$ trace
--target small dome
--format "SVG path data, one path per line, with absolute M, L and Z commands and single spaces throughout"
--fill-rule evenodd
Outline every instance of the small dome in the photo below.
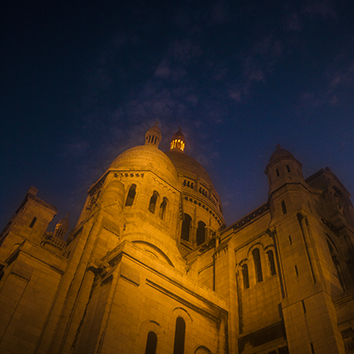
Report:
M 271 164 L 279 159 L 288 158 L 290 158 L 295 159 L 295 158 L 288 150 L 281 148 L 282 147 L 278 144 L 276 147 L 276 149 L 271 156 L 269 162 L 269 164 Z
M 147 145 L 137 146 L 129 149 L 118 156 L 110 165 L 109 170 L 132 171 L 139 171 L 152 172 L 169 183 L 174 187 L 178 186 L 178 179 L 176 170 L 170 159 L 154 145 L 150 144 L 145 144 Z

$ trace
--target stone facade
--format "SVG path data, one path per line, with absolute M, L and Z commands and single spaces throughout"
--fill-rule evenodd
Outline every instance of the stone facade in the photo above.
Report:
M 266 167 L 269 186 L 269 197 L 267 202 L 229 227 L 225 226 L 220 199 L 207 173 L 199 163 L 184 153 L 185 139 L 180 130 L 171 138 L 171 151 L 164 153 L 157 148 L 162 136 L 157 125 L 146 133 L 145 144 L 125 151 L 115 159 L 101 178 L 89 188 L 87 200 L 77 224 L 64 241 L 64 236 L 69 227 L 67 217 L 60 221 L 53 234 L 45 231 L 57 210 L 37 197 L 37 190 L 31 187 L 22 203 L 0 236 L 0 352 L 13 354 L 112 353 L 172 354 L 235 353 L 243 354 L 354 353 L 354 212 L 349 193 L 329 168 L 323 169 L 306 179 L 302 176 L 301 165 L 291 153 L 278 146 Z

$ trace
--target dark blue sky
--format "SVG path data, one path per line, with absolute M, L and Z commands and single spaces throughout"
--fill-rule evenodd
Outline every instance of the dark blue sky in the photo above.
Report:
M 59 209 L 54 224 L 70 210 L 72 228 L 83 205 L 88 187 L 96 181 L 118 154 L 130 147 L 143 143 L 145 131 L 158 120 L 163 137 L 160 149 L 167 151 L 170 137 L 181 126 L 187 140 L 186 152 L 204 165 L 222 199 L 226 221 L 228 226 L 267 200 L 268 185 L 264 170 L 277 143 L 292 152 L 302 164 L 305 177 L 328 165 L 350 191 L 354 194 L 354 6 L 353 1 L 301 1 L 297 0 L 271 1 L 75 1 L 57 1 L 5 1 L 1 6 L 1 153 L 0 226 L 1 230 L 17 208 L 31 184 L 39 189 L 38 196 Z

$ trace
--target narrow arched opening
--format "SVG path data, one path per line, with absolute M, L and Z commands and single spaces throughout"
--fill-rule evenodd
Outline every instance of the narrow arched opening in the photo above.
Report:
M 252 252 L 254 262 L 256 277 L 257 282 L 259 282 L 263 281 L 263 279 L 261 263 L 260 253 L 258 248 L 255 248 Z
M 147 340 L 145 354 L 154 354 L 156 353 L 157 343 L 157 335 L 153 332 L 151 331 L 148 333 Z
M 270 270 L 270 274 L 273 275 L 277 274 L 276 273 L 276 269 L 275 265 L 274 254 L 272 250 L 270 250 L 266 252 L 268 257 L 269 266 Z
M 249 287 L 249 277 L 248 266 L 247 264 L 243 264 L 241 270 L 242 268 L 242 272 L 243 284 L 244 289 L 248 289 Z
M 160 210 L 159 215 L 162 220 L 164 219 L 167 207 L 168 202 L 167 198 L 164 197 L 162 203 L 160 205 Z
M 155 211 L 157 201 L 158 197 L 158 193 L 155 191 L 154 190 L 153 194 L 150 199 L 149 206 L 149 211 L 152 213 L 156 212 Z
M 206 224 L 204 222 L 200 221 L 198 222 L 197 235 L 197 244 L 198 246 L 205 242 Z
M 181 235 L 181 239 L 185 241 L 189 241 L 190 234 L 190 230 L 191 224 L 192 219 L 190 215 L 185 213 L 184 216 L 184 218 L 182 222 Z
M 182 317 L 178 317 L 176 321 L 175 337 L 174 346 L 174 350 L 173 354 L 184 354 L 185 333 L 185 327 L 186 327 L 184 319 Z
M 126 201 L 125 206 L 132 206 L 135 198 L 136 192 L 136 185 L 134 184 L 132 184 L 129 189 L 129 190 Z

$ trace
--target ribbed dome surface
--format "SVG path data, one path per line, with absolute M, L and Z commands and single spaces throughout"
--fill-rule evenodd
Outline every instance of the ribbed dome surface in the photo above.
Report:
M 156 146 L 150 145 L 143 145 L 134 147 L 120 154 L 110 165 L 109 170 L 138 171 L 140 170 L 145 171 L 151 171 L 161 178 L 176 188 L 178 185 L 178 179 L 176 170 L 170 159 L 161 151 Z
M 288 150 L 284 149 L 279 146 L 278 145 L 276 149 L 273 153 L 270 158 L 269 163 L 270 164 L 271 164 L 277 160 L 281 158 L 288 157 L 295 159 L 295 158 Z
M 202 166 L 196 160 L 182 152 L 178 151 L 169 151 L 164 153 L 169 157 L 176 169 L 178 173 L 183 175 L 188 176 L 194 179 L 201 179 L 209 187 L 214 188 L 211 180 L 208 174 Z

